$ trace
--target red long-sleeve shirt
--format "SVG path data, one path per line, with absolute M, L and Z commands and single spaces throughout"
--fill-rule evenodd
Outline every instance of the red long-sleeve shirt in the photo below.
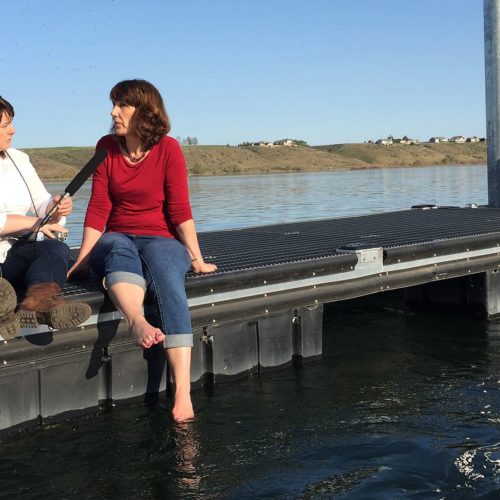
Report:
M 119 144 L 114 136 L 109 135 L 100 139 L 96 146 L 96 151 L 104 147 L 108 154 L 93 176 L 92 192 L 87 211 L 84 225 L 100 231 L 128 233 L 138 235 L 176 237 L 175 228 L 180 224 L 193 217 L 190 205 L 185 160 L 181 149 L 176 140 L 166 136 L 152 148 L 147 157 L 139 164 L 130 164 L 124 158 L 120 150 Z

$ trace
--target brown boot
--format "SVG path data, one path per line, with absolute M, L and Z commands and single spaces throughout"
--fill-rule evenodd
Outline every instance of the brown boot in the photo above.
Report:
M 20 327 L 20 323 L 18 315 L 14 313 L 17 303 L 17 297 L 14 289 L 8 281 L 0 277 L 0 336 L 5 340 L 14 338 L 19 335 Z
M 75 327 L 87 320 L 91 314 L 91 310 L 90 306 L 86 304 L 63 300 L 61 294 L 61 289 L 57 283 L 38 283 L 28 288 L 24 299 L 20 305 L 18 312 L 22 327 L 32 328 L 37 327 L 41 324 L 45 324 L 55 329 L 61 329 Z
M 15 290 L 9 282 L 3 278 L 0 277 L 0 318 L 9 313 L 14 311 L 17 305 L 17 298 Z
M 0 336 L 5 340 L 9 340 L 15 338 L 19 336 L 20 330 L 20 318 L 18 314 L 14 312 L 10 312 L 0 318 Z

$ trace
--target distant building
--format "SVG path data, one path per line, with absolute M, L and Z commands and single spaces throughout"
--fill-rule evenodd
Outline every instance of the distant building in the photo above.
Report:
M 388 146 L 393 144 L 393 142 L 394 142 L 392 138 L 388 138 L 384 139 L 378 139 L 375 143 L 375 144 L 384 145 Z
M 460 143 L 464 143 L 466 142 L 466 138 L 463 136 L 454 136 L 450 138 L 450 142 Z
M 448 142 L 448 139 L 444 137 L 431 137 L 429 140 L 430 143 L 435 143 Z
M 291 146 L 297 146 L 296 141 L 289 139 L 281 139 L 283 140 L 278 140 L 273 143 L 274 145 Z
M 474 136 L 470 137 L 469 137 L 465 140 L 468 142 L 474 143 L 479 142 L 480 142 L 480 139 L 478 137 Z
M 264 147 L 273 147 L 273 143 L 272 142 L 260 141 L 258 142 L 253 142 L 250 144 L 251 146 Z
M 394 143 L 396 143 L 406 145 L 417 144 L 419 141 L 417 139 L 413 139 L 406 136 L 402 137 L 404 138 L 396 138 L 394 139 Z

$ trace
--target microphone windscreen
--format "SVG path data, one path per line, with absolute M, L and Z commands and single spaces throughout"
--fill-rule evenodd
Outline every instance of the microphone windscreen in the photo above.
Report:
M 98 150 L 95 154 L 89 161 L 81 170 L 71 181 L 65 189 L 65 193 L 67 193 L 71 196 L 73 196 L 75 192 L 79 190 L 80 188 L 85 182 L 95 171 L 107 155 L 105 148 Z

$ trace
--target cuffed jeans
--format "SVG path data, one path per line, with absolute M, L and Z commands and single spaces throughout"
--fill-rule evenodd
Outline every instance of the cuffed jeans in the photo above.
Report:
M 18 241 L 9 249 L 5 262 L 0 265 L 2 278 L 4 278 L 17 288 L 28 288 L 36 283 L 55 282 L 61 287 L 65 284 L 67 275 L 70 252 L 69 247 L 64 243 L 58 240 L 52 239 L 40 240 L 42 241 L 30 242 L 23 240 Z
M 104 286 L 107 290 L 114 284 L 122 282 L 133 284 L 142 287 L 147 293 L 147 300 L 153 302 L 159 319 L 159 326 L 166 336 L 164 343 L 165 348 L 180 347 L 192 347 L 193 341 L 191 322 L 185 289 L 185 276 L 191 265 L 191 260 L 185 247 L 177 239 L 154 236 L 140 236 L 118 233 L 104 233 L 94 247 L 91 257 L 91 265 L 95 273 L 104 280 Z

